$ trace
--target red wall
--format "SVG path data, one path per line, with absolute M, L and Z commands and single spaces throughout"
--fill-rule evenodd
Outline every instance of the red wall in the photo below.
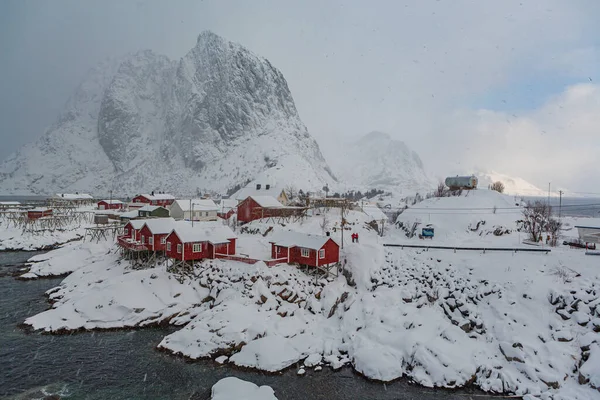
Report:
M 257 203 L 253 199 L 249 197 L 244 200 L 238 205 L 237 210 L 237 220 L 241 222 L 249 222 L 258 219 L 282 215 L 289 211 L 284 210 L 272 209 L 264 209 Z
M 155 251 L 162 251 L 166 249 L 166 243 L 161 245 L 160 239 L 167 236 L 169 234 L 153 234 L 145 224 L 140 231 L 138 237 L 140 241 L 143 234 L 145 240 L 145 244 L 147 244 L 149 249 Z M 148 239 L 151 235 L 154 238 L 153 245 L 149 245 Z
M 120 205 L 119 203 L 115 204 L 110 204 L 104 201 L 101 201 L 97 203 L 98 207 L 99 210 L 101 205 L 105 206 L 104 207 L 104 210 L 119 209 L 123 208 L 123 204 L 121 203 Z
M 131 202 L 138 203 L 144 203 L 149 204 L 155 206 L 160 206 L 165 207 L 172 204 L 175 201 L 171 199 L 169 200 L 151 200 L 145 197 L 145 196 L 140 195 L 133 198 Z
M 286 258 L 287 260 L 289 248 L 281 246 L 277 246 L 273 243 L 270 245 L 272 246 L 271 251 L 271 258 L 274 259 L 279 259 Z M 281 251 L 277 252 L 278 248 Z
M 127 229 L 128 233 L 123 235 L 124 238 L 134 238 L 133 232 L 134 230 L 130 222 L 129 222 L 125 225 L 124 229 Z M 137 230 L 135 236 L 135 240 L 139 240 L 138 241 L 142 238 L 141 237 L 139 230 Z
M 179 260 L 183 260 L 184 255 L 186 261 L 190 260 L 200 260 L 206 258 L 214 259 L 213 255 L 218 253 L 231 255 L 235 254 L 236 239 L 229 239 L 229 246 L 226 244 L 218 244 L 214 246 L 207 242 L 202 242 L 202 252 L 193 252 L 193 243 L 185 243 L 182 249 L 182 253 L 177 253 L 177 244 L 182 244 L 179 238 L 174 231 L 167 236 L 167 242 L 171 242 L 171 250 L 166 252 L 166 243 L 165 246 L 165 250 L 168 257 Z
M 330 238 L 320 249 L 325 249 L 325 258 L 321 259 L 318 258 L 317 250 L 309 249 L 309 257 L 302 257 L 301 247 L 293 247 L 289 249 L 290 258 L 289 256 L 290 263 L 295 263 L 312 266 L 320 266 L 339 262 L 339 245 Z M 273 243 L 272 246 L 271 255 L 272 259 L 283 258 L 287 255 L 284 250 L 277 255 L 275 250 L 277 246 Z
M 51 216 L 53 213 L 53 211 L 52 210 L 48 210 L 43 212 L 39 211 L 28 211 L 28 218 L 31 219 L 36 219 L 47 216 Z

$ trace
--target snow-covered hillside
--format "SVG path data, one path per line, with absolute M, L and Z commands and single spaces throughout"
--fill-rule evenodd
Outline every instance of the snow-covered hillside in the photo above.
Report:
M 413 151 L 402 141 L 392 139 L 388 134 L 380 132 L 372 132 L 351 143 L 336 143 L 335 149 L 327 149 L 326 153 L 329 162 L 335 174 L 348 189 L 361 190 L 377 188 L 399 194 L 413 194 L 417 192 L 430 192 L 436 184 L 426 173 L 423 164 L 417 153 Z
M 0 164 L 0 192 L 14 194 L 46 194 L 65 190 L 107 193 L 111 188 L 116 194 L 165 190 L 179 194 L 188 194 L 208 190 L 221 192 L 255 177 L 259 173 L 277 166 L 289 184 L 312 189 L 318 189 L 335 181 L 316 143 L 300 119 L 284 76 L 266 60 L 255 55 L 240 45 L 228 41 L 210 32 L 204 32 L 199 35 L 196 46 L 178 62 L 146 50 L 120 59 L 105 62 L 92 71 L 78 89 L 55 124 L 33 144 L 27 145 Z
M 538 197 L 546 197 L 548 194 L 548 190 L 542 190 L 529 182 L 519 177 L 514 177 L 491 171 L 493 172 L 479 172 L 475 173 L 479 180 L 479 188 L 486 188 L 493 183 L 499 181 L 505 185 L 504 193 L 514 195 Z M 550 194 L 555 197 L 558 193 L 555 191 Z

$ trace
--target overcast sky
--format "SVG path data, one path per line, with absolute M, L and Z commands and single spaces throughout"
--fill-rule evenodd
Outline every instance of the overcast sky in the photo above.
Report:
M 543 188 L 549 183 L 581 192 L 600 192 L 600 23 L 600 1 L 529 0 L 513 1 L 446 0 L 382 1 L 168 1 L 41 1 L 3 0 L 0 5 L 0 159 L 39 136 L 51 124 L 88 69 L 107 57 L 148 48 L 177 60 L 195 45 L 198 33 L 207 28 L 269 59 L 286 77 L 302 119 L 324 149 L 341 139 L 350 140 L 375 129 L 386 132 L 417 150 L 431 176 L 471 172 L 474 167 L 522 177 Z

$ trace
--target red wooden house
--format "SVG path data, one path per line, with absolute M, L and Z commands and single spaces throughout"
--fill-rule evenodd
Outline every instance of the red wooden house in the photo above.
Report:
M 285 208 L 278 200 L 271 196 L 250 196 L 238 204 L 237 209 L 237 220 L 241 222 L 249 222 L 258 219 L 280 215 Z
M 220 255 L 234 255 L 235 251 L 237 235 L 227 226 L 207 223 L 198 223 L 193 226 L 187 222 L 176 222 L 173 231 L 166 237 L 166 253 L 169 258 L 181 261 L 193 261 L 208 258 L 213 259 Z
M 166 238 L 171 233 L 175 226 L 175 220 L 172 218 L 156 218 L 152 219 L 146 220 L 142 228 L 140 229 L 139 234 L 140 242 L 145 245 L 151 251 L 164 251 L 166 248 Z
M 130 220 L 124 227 L 122 238 L 126 239 L 130 239 L 136 241 L 140 241 L 140 230 L 148 220 L 140 219 L 136 219 L 134 220 Z
M 28 219 L 37 219 L 39 218 L 53 215 L 53 210 L 48 208 L 33 208 L 35 209 L 28 210 L 27 213 Z
M 155 206 L 159 206 L 166 207 L 171 205 L 175 201 L 175 197 L 169 194 L 161 193 L 156 194 L 153 192 L 150 194 L 141 194 L 133 198 L 132 201 L 134 203 L 143 203 Z
M 118 210 L 123 209 L 125 205 L 122 201 L 118 200 L 102 200 L 97 203 L 98 210 Z
M 313 235 L 290 231 L 282 233 L 276 236 L 270 241 L 271 245 L 271 258 L 274 260 L 280 260 L 283 262 L 294 263 L 316 267 L 334 264 L 339 262 L 339 245 L 331 238 L 327 236 Z

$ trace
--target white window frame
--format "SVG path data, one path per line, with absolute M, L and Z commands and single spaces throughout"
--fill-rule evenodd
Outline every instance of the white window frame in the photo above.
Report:
M 320 249 L 319 252 L 319 259 L 324 259 L 325 257 L 325 249 Z
M 193 253 L 198 253 L 202 252 L 202 243 L 197 243 L 193 244 Z
M 165 244 L 166 242 L 166 237 L 161 237 L 160 242 L 161 244 Z
M 154 243 L 153 236 L 149 236 L 151 237 L 148 237 L 148 244 L 153 245 Z
M 167 251 L 171 251 L 171 242 L 167 242 L 166 245 L 166 247 Z
M 181 244 L 177 244 L 177 253 L 180 254 L 182 253 L 182 246 Z
M 301 257 L 306 258 L 310 257 L 310 249 L 306 248 L 301 248 Z

